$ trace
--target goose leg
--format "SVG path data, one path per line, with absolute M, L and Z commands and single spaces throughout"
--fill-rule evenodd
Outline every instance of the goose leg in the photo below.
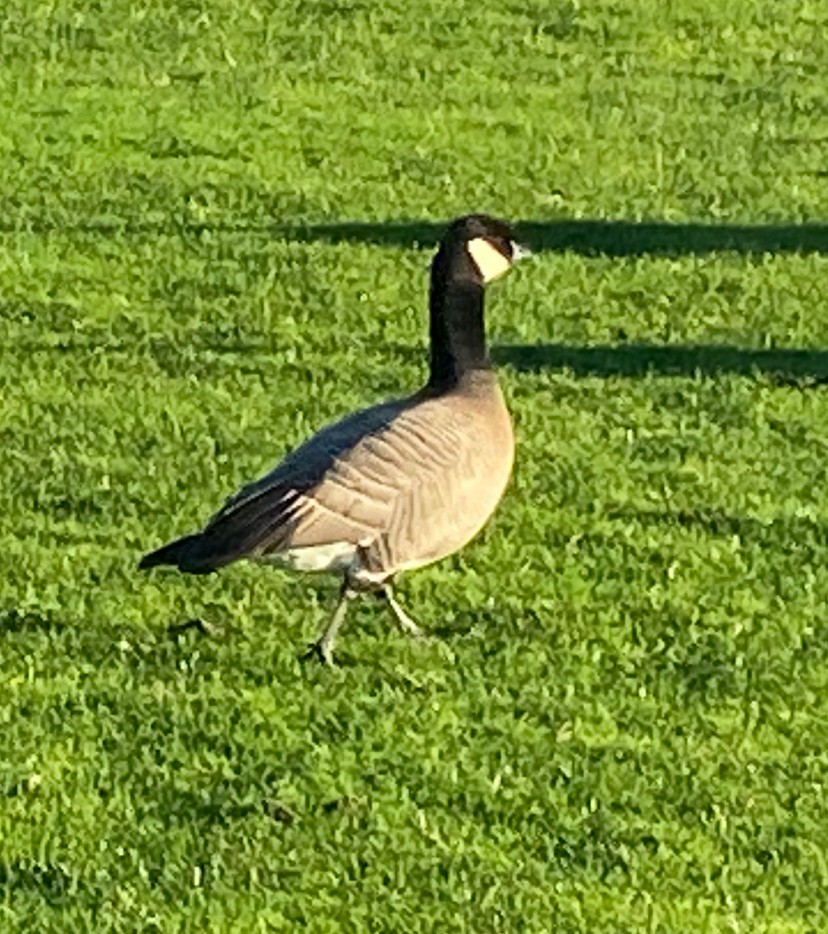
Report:
M 334 665 L 333 652 L 333 647 L 338 633 L 344 621 L 350 601 L 358 594 L 352 589 L 346 578 L 341 587 L 338 601 L 330 620 L 318 638 L 312 645 L 310 651 L 305 657 L 315 655 L 325 664 Z
M 425 637 L 426 633 L 420 628 L 402 608 L 395 598 L 390 584 L 385 584 L 379 592 L 380 597 L 385 599 L 392 611 L 401 628 L 406 632 L 414 637 L 421 638 Z

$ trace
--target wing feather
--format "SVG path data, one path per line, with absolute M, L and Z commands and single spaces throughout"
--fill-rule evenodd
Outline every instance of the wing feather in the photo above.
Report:
M 463 405 L 449 405 L 444 398 L 426 399 L 414 397 L 365 410 L 328 427 L 287 456 L 272 472 L 233 495 L 202 532 L 205 549 L 221 564 L 244 556 L 257 557 L 290 550 L 347 542 L 360 549 L 367 572 L 379 575 L 425 563 L 461 547 L 485 521 L 502 493 L 511 465 L 511 432 L 506 411 L 498 392 L 496 413 Z M 486 488 L 493 469 L 492 490 Z

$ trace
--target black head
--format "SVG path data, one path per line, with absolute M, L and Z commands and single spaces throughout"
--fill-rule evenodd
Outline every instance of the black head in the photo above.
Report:
M 517 260 L 529 254 L 528 250 L 517 243 L 510 225 L 505 221 L 481 214 L 472 214 L 458 218 L 451 223 L 443 237 L 435 261 L 435 271 L 439 270 L 444 275 L 448 274 L 455 279 L 470 279 L 484 285 L 506 273 Z

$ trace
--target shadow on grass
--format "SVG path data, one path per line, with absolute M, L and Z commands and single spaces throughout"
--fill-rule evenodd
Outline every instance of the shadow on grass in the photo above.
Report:
M 50 611 L 42 610 L 23 610 L 16 607 L 0 608 L 0 636 L 33 633 L 58 634 L 66 629 L 66 623 Z
M 14 893 L 29 894 L 36 894 L 52 905 L 61 904 L 80 887 L 80 879 L 55 863 L 37 864 L 16 860 L 11 862 L 0 861 L 0 897 L 10 898 Z
M 543 370 L 568 370 L 577 377 L 716 376 L 727 374 L 768 377 L 781 384 L 817 385 L 828 381 L 828 351 L 796 348 L 750 348 L 721 344 L 665 344 L 631 343 L 581 345 L 543 343 L 539 344 L 493 344 L 490 354 L 496 365 L 522 372 L 537 372 Z M 262 357 L 278 358 L 288 345 L 275 335 L 252 335 L 245 339 L 192 334 L 184 348 L 178 336 L 149 338 L 144 340 L 111 338 L 69 332 L 47 338 L 25 338 L 16 342 L 16 349 L 27 353 L 84 354 L 103 348 L 109 353 L 145 356 L 152 359 L 168 376 L 190 374 L 199 368 L 208 368 L 216 358 L 237 358 L 231 363 L 236 372 L 260 372 Z M 366 358 L 425 366 L 428 352 L 426 347 L 390 342 L 365 346 Z M 291 364 L 296 371 L 306 370 L 309 378 L 338 378 L 339 365 L 315 361 L 312 365 Z M 0 632 L 4 627 L 4 613 L 0 609 Z M 95 502 L 80 504 L 95 509 Z
M 687 223 L 594 219 L 563 219 L 543 221 L 514 221 L 518 236 L 537 251 L 572 252 L 587 255 L 625 256 L 702 254 L 720 251 L 743 253 L 828 253 L 828 224 L 774 224 L 766 225 Z M 149 221 L 126 218 L 96 218 L 57 220 L 50 218 L 0 219 L 0 232 L 73 233 L 107 237 L 163 233 L 197 238 L 206 233 L 264 236 L 297 242 L 351 242 L 412 249 L 431 249 L 437 244 L 449 221 L 347 221 L 313 224 L 271 222 L 258 220 L 201 222 L 171 216 Z
M 782 515 L 766 521 L 751 516 L 735 515 L 710 507 L 699 507 L 692 509 L 667 510 L 621 507 L 608 511 L 608 518 L 622 522 L 653 526 L 678 527 L 689 530 L 694 529 L 712 537 L 730 538 L 736 535 L 744 544 L 765 548 L 786 548 L 789 552 L 793 546 L 801 552 L 812 553 L 815 558 L 828 541 L 828 526 L 815 519 L 806 516 Z
M 697 223 L 676 224 L 659 221 L 589 220 L 516 221 L 517 234 L 536 251 L 573 252 L 587 255 L 634 256 L 650 254 L 679 255 L 729 251 L 741 253 L 828 252 L 828 224 L 724 225 Z M 359 242 L 406 248 L 431 248 L 436 245 L 445 229 L 447 222 L 405 221 L 381 223 L 355 221 L 313 225 L 302 228 L 283 228 L 282 235 L 289 239 L 304 241 Z
M 492 356 L 496 364 L 524 372 L 532 372 L 546 369 L 569 370 L 577 376 L 621 377 L 637 377 L 649 374 L 665 376 L 715 376 L 725 374 L 768 376 L 780 383 L 806 383 L 811 385 L 828 382 L 828 351 L 801 349 L 755 349 L 718 345 L 658 345 L 642 344 L 579 346 L 552 343 L 533 345 L 498 345 L 492 348 Z

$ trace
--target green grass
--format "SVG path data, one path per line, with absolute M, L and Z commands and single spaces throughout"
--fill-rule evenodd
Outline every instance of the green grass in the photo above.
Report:
M 828 930 L 828 476 L 828 233 L 827 7 L 818 1 L 540 2 L 189 2 L 5 2 L 0 17 L 0 482 L 0 931 L 172 931 L 770 932 Z M 489 328 L 520 440 L 515 478 L 493 524 L 461 555 L 405 579 L 399 594 L 416 619 L 442 633 L 437 644 L 412 645 L 369 602 L 354 611 L 334 672 L 300 664 L 296 656 L 328 612 L 337 584 L 239 565 L 207 580 L 135 572 L 138 555 L 204 520 L 223 499 L 314 429 L 350 409 L 415 387 L 424 374 L 426 250 L 447 218 L 474 209 L 519 219 L 540 253 L 490 292 Z M 168 637 L 166 627 L 199 613 L 227 628 L 225 638 Z

